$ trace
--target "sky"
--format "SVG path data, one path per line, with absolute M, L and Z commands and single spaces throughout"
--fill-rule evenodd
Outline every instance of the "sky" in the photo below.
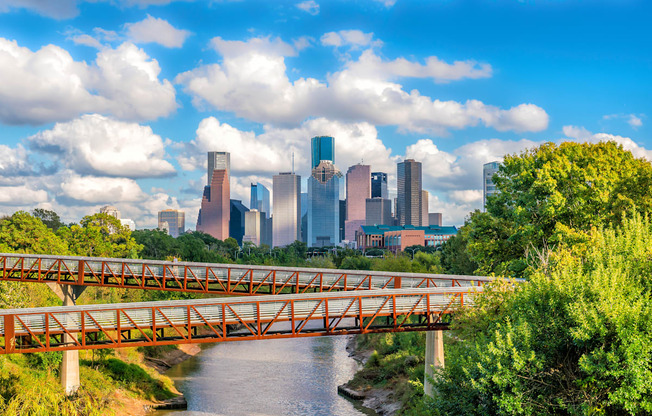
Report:
M 304 192 L 309 171 L 310 138 L 319 134 L 335 137 L 335 165 L 343 172 L 356 163 L 370 164 L 373 171 L 388 172 L 390 193 L 396 189 L 396 163 L 410 157 L 423 163 L 423 188 L 430 192 L 429 212 L 442 212 L 444 225 L 462 225 L 469 212 L 482 206 L 482 164 L 549 142 L 615 140 L 638 157 L 652 158 L 652 41 L 652 2 L 641 0 L 301 0 L 297 1 L 159 0 L 0 0 L 0 215 L 37 208 L 54 210 L 67 222 L 75 222 L 112 204 L 141 228 L 156 228 L 158 210 L 179 209 L 186 211 L 186 228 L 194 229 L 206 175 L 207 151 L 231 152 L 231 197 L 249 204 L 249 183 L 261 182 L 272 191 L 272 175 L 292 170 L 292 152 L 296 172 L 302 176 Z

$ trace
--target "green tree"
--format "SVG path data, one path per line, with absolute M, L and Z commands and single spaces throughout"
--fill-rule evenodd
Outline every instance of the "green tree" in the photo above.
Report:
M 131 235 L 131 231 L 127 227 L 122 225 L 118 219 L 107 214 L 99 213 L 85 217 L 81 220 L 80 225 L 74 225 L 69 228 L 65 227 L 60 228 L 57 233 L 63 239 L 68 242 L 71 251 L 74 255 L 97 257 L 122 258 L 137 258 L 139 252 L 142 248 Z
M 502 283 L 476 297 L 476 307 L 456 317 L 454 343 L 448 350 L 446 368 L 435 377 L 435 397 L 431 410 L 434 414 L 485 415 L 639 415 L 652 413 L 652 267 L 649 261 L 652 250 L 652 228 L 649 221 L 636 214 L 617 228 L 590 232 L 588 248 L 561 244 L 538 264 L 529 282 L 514 290 Z
M 468 229 L 467 253 L 479 266 L 479 272 L 518 275 L 523 274 L 525 266 L 523 259 L 547 246 L 552 246 L 568 239 L 579 241 L 593 228 L 620 223 L 623 214 L 632 211 L 643 213 L 652 211 L 652 165 L 644 159 L 638 159 L 614 142 L 602 142 L 597 144 L 566 142 L 559 145 L 548 143 L 516 155 L 508 155 L 493 179 L 499 193 L 488 198 L 485 213 L 473 213 L 467 224 Z
M 32 210 L 32 215 L 37 218 L 38 218 L 50 229 L 55 232 L 60 228 L 66 225 L 61 221 L 59 216 L 56 212 L 39 208 L 35 208 L 37 209 Z

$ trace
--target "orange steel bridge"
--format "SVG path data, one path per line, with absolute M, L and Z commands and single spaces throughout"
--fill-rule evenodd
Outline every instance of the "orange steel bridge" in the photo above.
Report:
M 0 281 L 54 283 L 66 285 L 93 286 L 234 295 L 274 295 L 286 293 L 300 293 L 384 289 L 404 289 L 438 287 L 460 287 L 479 286 L 493 279 L 488 277 L 474 276 L 329 269 L 294 268 L 287 267 L 201 263 L 66 256 L 15 254 L 0 253 Z
M 456 308 L 473 301 L 471 291 L 483 288 L 457 288 L 400 289 L 222 298 L 182 301 L 172 301 L 0 310 L 0 354 L 143 346 L 188 343 L 198 343 L 281 338 L 446 329 L 449 315 Z

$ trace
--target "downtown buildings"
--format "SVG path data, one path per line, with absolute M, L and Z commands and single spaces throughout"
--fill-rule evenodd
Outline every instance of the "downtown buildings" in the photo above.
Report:
M 308 180 L 307 245 L 313 247 L 333 246 L 340 244 L 340 203 L 339 196 L 342 174 L 334 164 L 334 138 L 327 136 L 319 136 L 311 138 L 312 172 Z
M 229 237 L 230 205 L 230 154 L 226 152 L 208 152 L 208 183 L 204 190 L 196 227 L 197 231 L 204 232 L 220 240 L 225 240 Z

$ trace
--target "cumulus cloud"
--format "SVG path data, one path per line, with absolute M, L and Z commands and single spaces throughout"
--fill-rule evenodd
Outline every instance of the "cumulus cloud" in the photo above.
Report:
M 165 146 L 161 137 L 153 133 L 151 127 L 137 124 L 119 121 L 97 114 L 90 114 L 66 123 L 57 123 L 52 129 L 40 132 L 28 139 L 30 146 L 35 150 L 53 155 L 58 159 L 59 163 L 82 174 L 135 178 L 170 176 L 175 173 L 174 167 L 165 158 Z
M 175 89 L 168 80 L 159 80 L 160 68 L 157 61 L 149 57 L 143 50 L 128 42 L 114 48 L 104 48 L 99 51 L 93 64 L 75 61 L 67 51 L 55 45 L 47 45 L 35 52 L 18 45 L 16 41 L 0 38 L 0 79 L 13 81 L 0 83 L 0 121 L 9 124 L 37 124 L 70 119 L 82 113 L 93 112 L 111 114 L 119 118 L 129 120 L 140 120 L 153 119 L 170 114 L 176 110 Z
M 329 32 L 323 35 L 320 40 L 323 46 L 329 46 L 338 47 L 347 46 L 357 48 L 369 46 L 381 46 L 383 42 L 373 39 L 373 33 L 365 33 L 359 30 L 343 30 L 336 32 Z
M 296 7 L 314 16 L 315 15 L 319 14 L 320 8 L 319 4 L 313 0 L 308 0 L 296 4 Z
M 476 189 L 471 189 L 467 190 L 460 190 L 450 191 L 448 194 L 449 199 L 454 202 L 461 203 L 477 203 L 482 201 L 483 197 L 483 191 Z
M 146 196 L 140 187 L 134 180 L 126 178 L 113 178 L 89 176 L 83 176 L 72 174 L 61 183 L 61 194 L 58 196 L 67 200 L 95 204 L 109 203 L 113 204 L 121 202 L 131 202 L 143 200 Z
M 157 43 L 169 48 L 180 48 L 190 35 L 190 31 L 177 29 L 164 19 L 156 18 L 149 15 L 143 20 L 136 23 L 129 23 L 125 25 L 127 36 L 136 43 Z
M 35 204 L 47 201 L 48 197 L 47 192 L 43 190 L 32 189 L 24 185 L 20 186 L 0 186 L 0 205 L 15 206 L 28 205 Z
M 176 80 L 193 99 L 194 105 L 200 107 L 208 106 L 224 111 L 229 111 L 253 121 L 281 125 L 297 125 L 308 118 L 317 117 L 346 122 L 366 122 L 378 125 L 394 125 L 406 131 L 446 134 L 449 129 L 460 129 L 481 124 L 499 131 L 541 131 L 548 127 L 548 115 L 542 108 L 530 103 L 521 104 L 508 109 L 503 109 L 474 100 L 463 102 L 438 100 L 422 95 L 416 89 L 409 92 L 391 79 L 402 77 L 430 77 L 441 82 L 465 78 L 480 78 L 490 75 L 490 66 L 464 61 L 447 64 L 433 57 L 427 58 L 425 64 L 411 63 L 406 60 L 384 61 L 370 49 L 364 51 L 356 61 L 347 62 L 342 70 L 329 75 L 326 82 L 311 78 L 301 78 L 290 82 L 284 58 L 297 55 L 297 49 L 277 38 L 261 37 L 244 41 L 227 41 L 220 38 L 213 39 L 212 46 L 223 58 L 221 64 L 204 65 L 179 75 Z M 357 43 L 374 42 L 363 33 Z
M 32 174 L 33 171 L 32 166 L 28 159 L 27 151 L 20 144 L 15 148 L 0 144 L 0 184 L 4 181 L 6 177 L 12 177 L 28 175 Z
M 584 127 L 568 125 L 563 127 L 563 132 L 566 137 L 579 141 L 584 142 L 596 143 L 608 141 L 613 141 L 621 145 L 626 150 L 630 151 L 636 158 L 645 158 L 650 161 L 652 161 L 652 150 L 649 150 L 641 146 L 629 137 L 604 133 L 599 133 L 593 134 Z
M 641 118 L 633 114 L 630 114 L 627 122 L 631 127 L 636 129 L 637 128 L 642 126 L 643 124 Z

